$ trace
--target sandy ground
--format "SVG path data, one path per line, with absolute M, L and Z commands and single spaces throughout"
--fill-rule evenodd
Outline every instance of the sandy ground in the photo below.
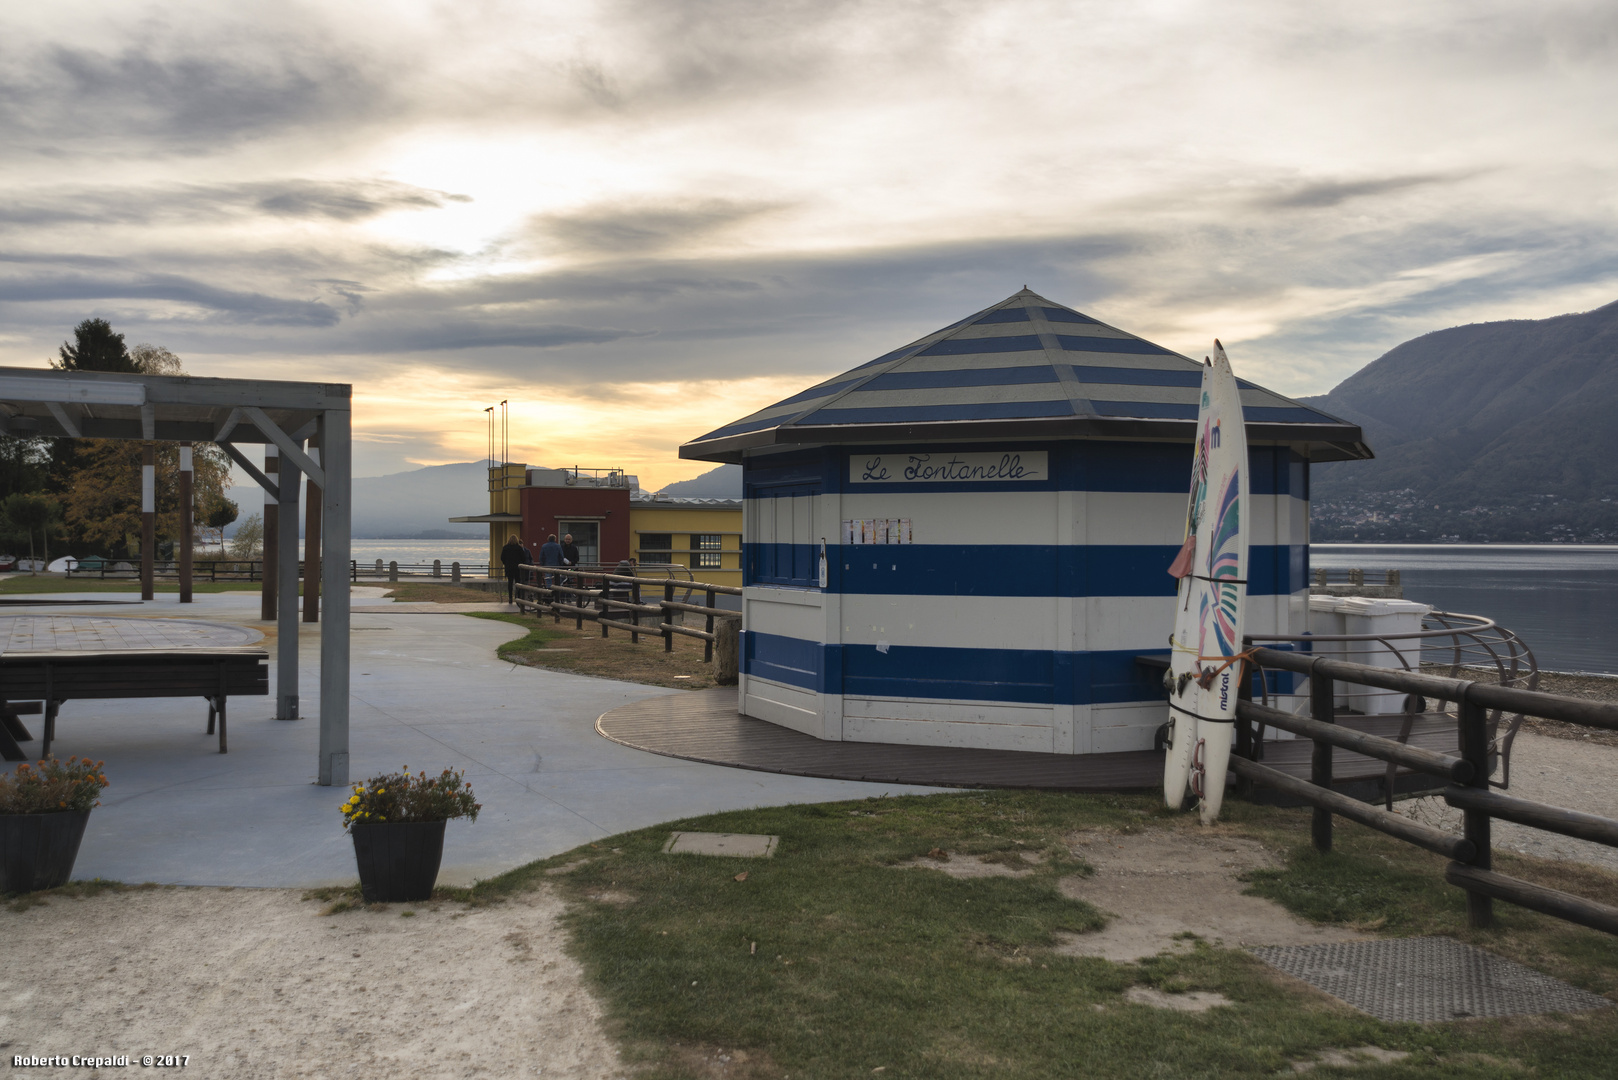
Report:
M 1189 950 L 1193 943 L 1187 934 L 1229 947 L 1312 944 L 1365 938 L 1342 928 L 1321 927 L 1294 917 L 1278 904 L 1264 898 L 1244 895 L 1240 873 L 1281 865 L 1279 854 L 1252 840 L 1225 835 L 1218 828 L 1193 832 L 1155 830 L 1131 833 L 1096 831 L 1075 834 L 1067 839 L 1072 850 L 1095 868 L 1093 876 L 1063 878 L 1060 889 L 1067 895 L 1090 902 L 1112 917 L 1106 927 L 1093 933 L 1068 936 L 1058 951 L 1129 963 L 1167 951 Z
M 1512 751 L 1511 786 L 1504 794 L 1610 818 L 1618 818 L 1618 747 L 1574 738 L 1550 737 L 1525 730 L 1519 732 Z M 1493 822 L 1492 841 L 1494 847 L 1547 858 L 1585 862 L 1618 871 L 1618 849 L 1498 820 Z M 1396 803 L 1396 809 L 1417 820 L 1459 833 L 1463 816 L 1436 795 Z
M 301 900 L 301 891 L 164 888 L 110 893 L 78 900 L 58 898 L 19 913 L 0 910 L 0 1050 L 5 1055 L 190 1055 L 186 1075 L 229 1078 L 474 1077 L 610 1078 L 625 1075 L 577 964 L 564 953 L 558 901 L 541 892 L 488 908 L 390 906 L 323 917 L 321 903 Z M 129 1070 L 44 1069 L 38 1074 L 125 1075 Z

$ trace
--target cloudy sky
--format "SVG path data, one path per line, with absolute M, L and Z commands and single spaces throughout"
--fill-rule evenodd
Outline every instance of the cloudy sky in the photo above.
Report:
M 1618 6 L 1605 2 L 1364 0 L 1341 4 L 996 0 L 705 0 L 217 5 L 58 2 L 6 5 L 0 31 L 0 363 L 41 367 L 77 321 L 93 315 L 181 355 L 192 374 L 351 381 L 356 388 L 357 476 L 484 456 L 484 407 L 509 397 L 516 461 L 630 467 L 651 487 L 703 471 L 676 458 L 678 443 L 1029 287 L 1171 348 L 1200 356 L 1219 335 L 1241 374 L 1292 396 L 1323 392 L 1401 340 L 1454 324 L 1587 310 L 1618 298 Z

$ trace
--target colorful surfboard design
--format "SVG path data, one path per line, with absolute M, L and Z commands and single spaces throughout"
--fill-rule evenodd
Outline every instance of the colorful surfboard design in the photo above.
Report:
M 1247 447 L 1238 386 L 1222 346 L 1216 340 L 1214 357 L 1204 368 L 1195 451 L 1188 503 L 1185 545 L 1169 572 L 1179 578 L 1169 686 L 1171 727 L 1164 783 L 1165 802 L 1174 809 L 1182 805 L 1187 787 L 1200 798 L 1201 819 L 1207 824 L 1217 819 L 1222 802 L 1233 735 L 1239 681 L 1246 669 L 1240 659 L 1248 554 L 1244 519 L 1248 506 Z

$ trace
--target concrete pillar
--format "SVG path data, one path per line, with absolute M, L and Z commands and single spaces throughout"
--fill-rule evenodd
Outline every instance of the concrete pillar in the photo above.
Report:
M 142 600 L 154 599 L 155 555 L 155 447 L 150 441 L 142 446 L 141 491 L 140 581 Z
M 318 623 L 321 586 L 321 561 L 322 492 L 312 479 L 307 484 L 307 491 L 304 528 L 303 621 L 307 623 Z M 319 465 L 322 459 L 317 449 L 312 445 L 308 449 L 309 456 Z
M 266 496 L 263 511 L 263 569 L 261 589 L 261 620 L 273 621 L 277 618 L 278 577 L 279 513 L 278 504 Z M 264 472 L 267 479 L 276 482 L 279 468 L 279 449 L 273 444 L 266 444 Z
M 278 474 L 279 501 L 277 528 L 277 720 L 295 720 L 299 718 L 298 688 L 298 532 L 301 471 L 287 458 L 280 466 Z
M 318 783 L 329 786 L 346 786 L 349 782 L 350 606 L 349 580 L 351 504 L 351 456 L 350 413 L 332 408 L 320 414 L 317 423 L 326 483 L 321 495 L 324 536 L 322 567 L 325 607 L 321 637 L 320 721 Z
M 193 449 L 191 443 L 181 443 L 179 450 L 180 464 L 179 487 L 179 546 L 178 559 L 179 603 L 193 603 L 193 573 L 194 505 Z

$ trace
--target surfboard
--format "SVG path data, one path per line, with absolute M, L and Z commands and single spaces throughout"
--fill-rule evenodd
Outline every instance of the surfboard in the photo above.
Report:
M 1238 688 L 1246 667 L 1240 659 L 1248 557 L 1243 520 L 1249 506 L 1245 428 L 1237 382 L 1221 344 L 1216 341 L 1214 356 L 1204 367 L 1187 511 L 1185 542 L 1169 572 L 1179 578 L 1169 680 L 1170 734 L 1164 781 L 1165 803 L 1179 809 L 1188 787 L 1200 800 L 1199 811 L 1204 824 L 1216 821 L 1221 807 L 1233 737 Z

